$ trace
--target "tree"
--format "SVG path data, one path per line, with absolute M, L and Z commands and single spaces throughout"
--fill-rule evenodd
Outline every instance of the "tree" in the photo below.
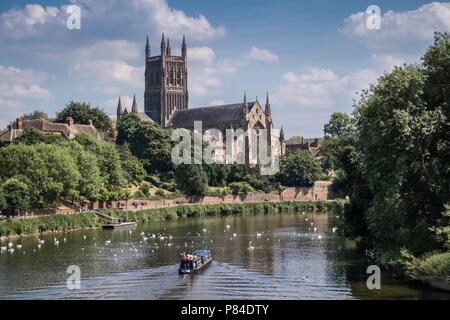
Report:
M 24 210 L 28 208 L 30 199 L 29 194 L 28 186 L 24 183 L 16 179 L 8 179 L 2 186 L 2 193 L 3 193 L 7 211 L 9 214 L 13 214 L 17 210 Z
M 83 132 L 79 132 L 75 137 L 75 141 L 82 145 L 84 149 L 92 154 L 96 157 L 102 180 L 108 190 L 112 190 L 114 188 L 120 189 L 126 182 L 124 178 L 119 155 L 114 145 L 110 143 L 100 141 Z
M 55 121 L 61 123 L 65 123 L 67 117 L 72 117 L 74 122 L 78 124 L 89 124 L 89 120 L 92 120 L 93 124 L 99 131 L 112 135 L 113 130 L 111 121 L 108 115 L 102 110 L 98 107 L 93 108 L 88 104 L 74 101 L 70 101 L 62 111 L 57 114 Z
M 5 210 L 7 207 L 7 203 L 4 195 L 3 192 L 2 188 L 0 186 L 0 211 Z
M 296 135 L 298 136 L 293 136 L 288 139 L 288 140 L 292 140 L 290 141 L 295 140 L 301 140 L 304 138 L 301 136 Z
M 233 195 L 243 194 L 246 195 L 254 190 L 251 185 L 246 182 L 234 182 L 230 184 L 229 187 Z
M 44 112 L 42 111 L 36 110 L 31 113 L 25 114 L 22 117 L 23 120 L 31 120 L 42 119 L 49 120 L 49 119 L 48 115 Z
M 141 161 L 148 175 L 156 174 L 167 179 L 171 179 L 173 176 L 174 167 L 171 158 L 172 143 L 170 137 L 170 132 L 159 127 L 157 124 L 148 122 L 141 122 L 138 128 L 133 133 L 130 141 L 128 141 L 132 153 Z
M 348 149 L 350 164 L 359 163 L 359 170 L 355 170 L 353 165 L 343 169 L 346 175 L 351 176 L 358 172 L 359 180 L 357 184 L 358 191 L 351 198 L 351 202 L 346 211 L 346 219 L 354 235 L 363 236 L 385 256 L 390 252 L 394 252 L 398 255 L 402 246 L 416 255 L 430 251 L 443 249 L 443 242 L 436 233 L 436 230 L 445 230 L 449 223 L 445 206 L 450 196 L 450 176 L 448 168 L 448 160 L 450 156 L 449 132 L 450 120 L 449 108 L 450 100 L 449 78 L 450 70 L 450 34 L 436 33 L 434 42 L 422 58 L 424 64 L 408 65 L 397 67 L 389 74 L 385 74 L 378 79 L 378 83 L 363 91 L 360 101 L 356 104 L 354 114 L 357 125 L 354 142 Z
M 208 184 L 209 186 L 218 187 L 223 187 L 226 185 L 227 181 L 228 174 L 230 170 L 229 166 L 226 164 L 222 164 L 214 163 L 212 164 L 204 164 L 202 165 L 208 178 Z
M 279 177 L 283 185 L 288 186 L 292 186 L 307 187 L 312 186 L 322 173 L 322 171 L 319 160 L 313 156 L 306 150 L 302 150 L 295 153 L 289 153 L 282 161 L 280 170 Z
M 184 193 L 190 196 L 194 195 L 199 196 L 204 196 L 207 191 L 207 177 L 201 165 L 191 164 L 180 164 L 176 169 L 176 184 L 178 189 Z
M 142 124 L 142 122 L 137 114 L 131 113 L 122 117 L 118 122 L 116 127 L 117 131 L 117 135 L 116 142 L 119 145 L 127 144 L 130 145 L 133 143 L 133 136 L 136 130 L 138 131 Z
M 344 137 L 350 135 L 350 136 L 354 133 L 354 129 L 355 123 L 354 119 L 345 113 L 336 112 L 331 115 L 330 121 L 324 126 L 324 133 L 325 137 L 336 138 Z
M 35 128 L 25 128 L 20 136 L 14 139 L 13 142 L 15 144 L 23 143 L 21 144 L 31 145 L 41 143 L 49 144 L 66 141 L 62 136 L 51 133 L 45 133 Z
M 137 185 L 139 184 L 146 178 L 147 174 L 141 162 L 136 158 L 134 159 L 127 160 L 122 162 L 122 168 L 127 175 L 128 177 L 128 181 Z

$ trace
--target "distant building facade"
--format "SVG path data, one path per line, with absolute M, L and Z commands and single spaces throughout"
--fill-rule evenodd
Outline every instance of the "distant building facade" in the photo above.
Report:
M 287 140 L 285 143 L 286 151 L 289 152 L 293 153 L 297 152 L 301 150 L 306 150 L 312 154 L 312 155 L 317 156 L 324 140 L 324 138 L 313 138 L 303 139 L 303 138 L 299 140 Z

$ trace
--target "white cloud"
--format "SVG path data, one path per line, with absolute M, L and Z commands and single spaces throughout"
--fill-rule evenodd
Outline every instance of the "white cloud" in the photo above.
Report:
M 38 4 L 27 4 L 23 10 L 14 8 L 1 14 L 0 25 L 0 38 L 18 39 L 40 35 L 48 28 L 42 27 L 45 25 L 54 27 L 56 25 L 63 25 L 64 21 L 61 11 L 55 7 L 45 7 L 45 8 Z
M 252 60 L 268 62 L 278 62 L 279 59 L 278 56 L 273 53 L 269 50 L 264 49 L 260 49 L 256 47 L 253 46 L 245 55 L 248 59 Z
M 268 50 L 260 49 L 253 47 L 248 51 L 240 55 L 236 59 L 222 58 L 217 59 L 214 50 L 208 47 L 195 47 L 188 48 L 188 52 L 189 86 L 189 90 L 194 94 L 199 96 L 224 94 L 220 87 L 222 83 L 221 77 L 234 74 L 242 68 L 249 66 L 253 61 L 272 62 L 278 60 L 277 56 L 273 54 Z
M 359 41 L 372 50 L 378 52 L 388 52 L 411 53 L 412 49 L 422 51 L 430 43 L 433 38 L 433 32 L 438 31 L 448 31 L 450 28 L 450 3 L 438 2 L 434 2 L 424 5 L 415 10 L 400 12 L 388 11 L 381 16 L 381 29 L 377 30 L 371 30 L 367 28 L 366 21 L 369 15 L 363 12 L 359 12 L 351 15 L 344 20 L 345 25 L 340 31 L 346 35 Z
M 140 58 L 143 58 L 142 51 L 142 46 L 132 42 L 124 40 L 107 40 L 96 42 L 89 46 L 78 49 L 74 54 L 74 59 L 84 60 L 89 59 L 91 60 L 96 59 L 96 60 L 103 59 L 103 60 L 116 59 L 132 60 Z
M 281 79 L 283 83 L 279 86 L 274 98 L 279 104 L 292 104 L 305 107 L 327 107 L 333 104 L 335 94 L 342 92 L 345 88 L 348 82 L 348 78 L 341 78 L 332 71 L 325 69 L 321 69 L 311 68 L 308 73 L 297 75 L 292 72 L 285 73 Z
M 75 64 L 71 67 L 71 71 L 73 72 L 82 79 L 87 79 L 97 84 L 109 85 L 114 84 L 130 85 L 131 86 L 142 88 L 144 85 L 143 77 L 145 68 L 141 66 L 136 67 L 119 60 L 98 60 L 94 61 L 84 60 Z
M 0 65 L 0 98 L 5 97 L 11 98 L 42 99 L 49 99 L 52 95 L 48 90 L 39 86 L 47 77 L 46 73 L 29 69 L 20 69 L 12 66 L 8 67 L 4 67 Z
M 43 83 L 48 77 L 46 73 L 44 72 L 28 69 L 21 69 L 13 66 L 5 67 L 0 65 L 0 128 L 5 127 L 8 123 L 26 112 L 30 112 L 35 109 L 37 103 L 47 103 L 52 96 L 51 92 L 47 89 L 42 87 Z
M 371 59 L 378 71 L 383 72 L 389 72 L 393 70 L 395 66 L 401 66 L 406 62 L 404 58 L 402 57 L 392 55 L 388 54 L 373 54 Z
M 22 9 L 14 8 L 1 14 L 0 27 L 0 38 L 21 40 L 28 39 L 35 40 L 35 43 L 51 41 L 57 39 L 75 47 L 80 41 L 85 43 L 93 40 L 108 39 L 125 39 L 142 40 L 142 30 L 149 30 L 152 36 L 160 36 L 163 31 L 168 37 L 180 39 L 183 33 L 190 39 L 197 40 L 208 40 L 222 37 L 226 34 L 223 26 L 213 27 L 205 16 L 192 17 L 187 15 L 182 11 L 170 8 L 165 0 L 132 0 L 128 1 L 114 0 L 95 1 L 91 0 L 69 0 L 81 7 L 81 24 L 82 32 L 74 32 L 66 28 L 66 21 L 69 16 L 66 12 L 67 4 L 58 8 L 54 7 L 44 7 L 39 4 L 28 4 Z

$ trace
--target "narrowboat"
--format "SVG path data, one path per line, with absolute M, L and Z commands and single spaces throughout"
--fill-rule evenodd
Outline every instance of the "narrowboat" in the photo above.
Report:
M 184 259 L 182 256 L 181 258 L 179 270 L 178 269 L 179 274 L 184 274 L 197 273 L 204 269 L 212 260 L 211 254 L 209 250 L 198 250 L 193 252 L 191 255 L 195 258 L 191 260 L 187 259 Z

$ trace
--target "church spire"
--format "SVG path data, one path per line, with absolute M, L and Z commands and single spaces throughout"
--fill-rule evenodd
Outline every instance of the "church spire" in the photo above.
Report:
M 147 40 L 145 49 L 146 57 L 149 58 L 150 58 L 150 49 L 149 38 L 147 35 Z
M 247 114 L 248 110 L 248 105 L 246 96 L 246 92 L 244 92 L 244 96 L 243 109 L 244 114 Z
M 168 56 L 172 55 L 171 54 L 170 42 L 168 38 L 167 44 L 166 55 Z
M 185 39 L 185 35 L 183 35 L 182 50 L 181 48 L 182 54 L 183 55 L 181 56 L 186 57 L 187 53 L 187 48 Z
M 132 107 L 132 108 L 131 112 L 134 113 L 138 113 L 138 109 L 136 101 L 135 94 L 134 95 Z
M 123 113 L 122 105 L 120 95 L 119 97 L 117 109 L 117 120 L 121 120 L 120 119 Z
M 164 33 L 162 33 L 161 48 L 161 55 L 164 55 L 165 53 L 165 42 Z
M 267 94 L 265 108 L 265 113 L 266 115 L 270 115 L 271 113 L 269 98 L 269 95 L 267 91 Z

